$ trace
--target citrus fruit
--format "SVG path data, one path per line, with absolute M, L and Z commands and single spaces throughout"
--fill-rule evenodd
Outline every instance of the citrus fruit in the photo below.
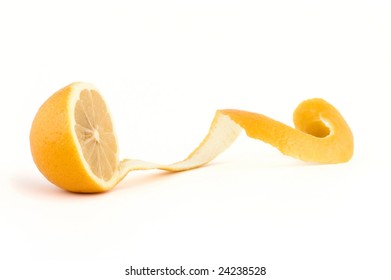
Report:
M 170 171 L 182 171 L 198 167 L 209 162 L 231 145 L 243 128 L 249 137 L 261 140 L 276 147 L 284 154 L 305 161 L 324 163 L 339 163 L 349 161 L 353 154 L 354 146 L 353 135 L 348 125 L 342 116 L 333 106 L 322 99 L 317 98 L 304 101 L 297 108 L 294 113 L 295 129 L 261 114 L 231 109 L 217 111 L 207 135 L 198 147 L 184 160 L 168 165 L 157 164 L 140 160 L 128 159 L 120 161 L 117 140 L 109 110 L 104 100 L 97 89 L 93 85 L 81 82 L 77 82 L 64 87 L 54 94 L 40 107 L 33 121 L 30 133 L 30 144 L 33 160 L 42 174 L 51 182 L 59 187 L 72 192 L 85 193 L 95 193 L 110 190 L 132 170 L 160 169 Z
M 74 83 L 53 94 L 41 107 L 36 115 L 32 125 L 30 136 L 30 146 L 34 161 L 41 172 L 51 182 L 60 187 L 73 192 L 100 192 L 111 188 L 116 182 L 119 164 L 117 142 L 109 111 L 99 93 L 92 85 L 84 83 Z

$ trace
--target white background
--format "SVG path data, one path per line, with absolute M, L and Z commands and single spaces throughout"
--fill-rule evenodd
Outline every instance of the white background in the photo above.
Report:
M 389 129 L 391 80 L 391 2 L 372 0 L 304 1 L 69 1 L 0 1 L 0 90 L 1 94 L 0 221 L 0 279 L 132 279 L 124 271 L 130 266 L 205 268 L 217 270 L 219 266 L 267 266 L 267 276 L 242 279 L 391 279 L 390 264 L 391 259 L 390 226 L 391 204 Z M 294 107 L 305 98 L 320 97 L 335 105 L 348 121 L 355 135 L 356 150 L 352 162 L 336 165 L 311 165 L 286 157 L 270 146 L 241 135 L 231 148 L 205 168 L 174 174 L 157 171 L 132 173 L 112 191 L 101 195 L 78 195 L 65 192 L 50 184 L 34 167 L 29 148 L 29 132 L 32 120 L 39 107 L 53 92 L 74 81 L 85 81 L 95 84 L 100 89 L 112 112 L 118 136 L 121 156 L 167 163 L 182 159 L 196 147 L 207 131 L 216 109 L 233 108 L 259 112 L 289 124 Z M 240 277 L 207 277 L 190 279 L 240 279 Z

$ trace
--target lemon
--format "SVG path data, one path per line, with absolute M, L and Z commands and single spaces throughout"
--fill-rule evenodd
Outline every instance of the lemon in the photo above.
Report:
M 30 146 L 34 161 L 41 173 L 50 181 L 61 188 L 74 192 L 102 192 L 111 188 L 118 182 L 119 164 L 117 139 L 114 131 L 110 113 L 103 99 L 94 86 L 86 83 L 79 82 L 71 84 L 52 95 L 41 107 L 36 115 L 32 125 L 30 136 Z
M 87 193 L 94 193 L 108 191 L 116 185 L 132 170 L 160 169 L 170 171 L 182 171 L 198 167 L 207 163 L 212 160 L 231 145 L 244 128 L 248 136 L 265 142 L 275 147 L 284 154 L 305 161 L 324 163 L 339 163 L 349 161 L 353 155 L 354 147 L 353 135 L 348 125 L 337 109 L 323 99 L 317 98 L 307 100 L 301 103 L 294 112 L 294 119 L 295 129 L 261 114 L 237 110 L 218 110 L 213 120 L 208 133 L 201 143 L 185 160 L 167 165 L 160 164 L 134 159 L 119 160 L 118 146 L 110 112 L 104 100 L 97 89 L 92 84 L 77 82 L 64 87 L 54 94 L 40 107 L 33 121 L 30 133 L 30 146 L 34 162 L 42 174 L 51 182 L 61 188 L 72 192 Z

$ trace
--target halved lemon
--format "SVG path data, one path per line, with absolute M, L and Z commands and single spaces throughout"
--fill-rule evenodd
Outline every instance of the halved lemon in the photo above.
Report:
M 168 165 L 157 164 L 140 160 L 127 159 L 120 162 L 117 141 L 110 113 L 105 102 L 97 89 L 91 84 L 79 82 L 68 85 L 51 96 L 39 109 L 34 119 L 30 134 L 30 143 L 32 155 L 35 163 L 43 175 L 51 182 L 59 187 L 72 192 L 89 193 L 103 192 L 111 189 L 127 175 L 132 170 L 160 169 L 170 171 L 181 171 L 195 168 L 208 163 L 232 144 L 243 128 L 249 137 L 261 140 L 274 146 L 287 155 L 306 161 L 325 163 L 335 163 L 346 162 L 352 157 L 354 148 L 352 132 L 340 113 L 331 105 L 322 99 L 317 98 L 304 101 L 299 105 L 294 114 L 294 121 L 296 128 L 291 127 L 260 114 L 237 110 L 218 110 L 207 135 L 201 143 L 185 160 Z
M 34 161 L 41 172 L 49 181 L 62 188 L 74 192 L 102 192 L 111 188 L 118 182 L 119 164 L 117 139 L 115 134 L 109 110 L 101 96 L 93 85 L 78 82 L 70 85 L 60 90 L 50 97 L 40 108 L 33 122 L 30 135 L 30 145 Z

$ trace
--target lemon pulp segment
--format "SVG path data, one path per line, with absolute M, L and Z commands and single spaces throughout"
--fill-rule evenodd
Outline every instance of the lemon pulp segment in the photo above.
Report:
M 103 99 L 95 90 L 85 89 L 81 91 L 79 100 L 76 102 L 74 114 L 75 118 L 75 124 L 74 128 L 85 159 L 92 171 L 97 177 L 106 181 L 110 180 L 118 167 L 118 161 L 117 159 L 118 149 L 115 136 L 113 132 L 113 127 L 109 112 Z

